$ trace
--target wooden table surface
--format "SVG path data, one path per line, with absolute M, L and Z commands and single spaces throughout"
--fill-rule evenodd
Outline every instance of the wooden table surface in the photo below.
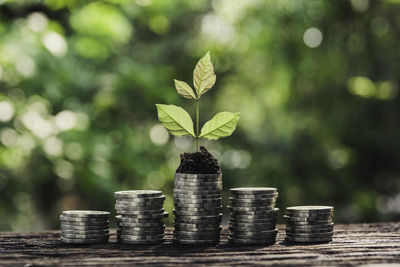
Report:
M 59 239 L 60 231 L 51 231 L 36 233 L 16 233 L 6 232 L 0 233 L 0 265 L 19 266 L 30 266 L 53 265 L 61 266 L 102 265 L 152 265 L 177 266 L 184 265 L 193 266 L 197 265 L 220 266 L 236 265 L 240 266 L 261 265 L 342 265 L 379 264 L 400 263 L 400 222 L 392 223 L 360 224 L 336 225 L 333 242 L 321 244 L 289 244 L 284 242 L 284 225 L 279 225 L 279 232 L 276 244 L 272 246 L 232 246 L 227 243 L 227 229 L 223 230 L 220 245 L 209 247 L 181 245 L 172 244 L 171 239 L 172 228 L 166 230 L 167 239 L 164 244 L 150 246 L 117 244 L 114 230 L 110 242 L 106 244 L 88 245 L 70 245 L 61 243 Z

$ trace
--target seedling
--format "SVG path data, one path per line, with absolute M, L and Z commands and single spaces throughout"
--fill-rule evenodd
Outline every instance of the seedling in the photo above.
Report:
M 158 113 L 158 119 L 169 131 L 172 135 L 179 136 L 183 136 L 190 135 L 195 138 L 196 151 L 199 151 L 199 138 L 206 138 L 210 140 L 216 140 L 220 138 L 230 136 L 235 129 L 239 118 L 239 112 L 222 112 L 218 113 L 210 120 L 206 122 L 199 133 L 199 101 L 202 95 L 209 91 L 214 85 L 216 81 L 216 76 L 214 72 L 214 68 L 210 58 L 210 54 L 208 51 L 205 56 L 199 60 L 195 67 L 193 74 L 193 82 L 195 90 L 185 82 L 174 79 L 175 86 L 178 93 L 185 98 L 195 100 L 196 104 L 196 132 L 194 131 L 193 122 L 189 114 L 183 108 L 174 105 L 156 104 Z

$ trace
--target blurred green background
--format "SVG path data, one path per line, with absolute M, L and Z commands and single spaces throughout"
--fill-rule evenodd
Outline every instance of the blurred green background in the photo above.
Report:
M 172 137 L 157 121 L 155 103 L 179 104 L 194 114 L 194 103 L 179 96 L 174 89 L 173 77 L 192 83 L 192 71 L 198 59 L 210 49 L 217 76 L 216 86 L 202 98 L 200 105 L 201 124 L 220 111 L 241 111 L 241 118 L 237 129 L 231 137 L 217 141 L 201 141 L 219 160 L 222 165 L 226 200 L 228 188 L 240 186 L 277 186 L 280 194 L 278 204 L 282 215 L 285 206 L 306 204 L 335 205 L 335 222 L 362 222 L 400 220 L 400 109 L 398 92 L 400 79 L 400 0 L 373 1 L 369 0 L 336 1 L 298 0 L 262 1 L 220 0 L 210 1 L 176 0 L 119 0 L 97 1 L 71 0 L 0 0 L 0 230 L 27 231 L 59 228 L 59 212 L 68 209 L 93 209 L 114 211 L 113 191 L 127 189 L 161 189 L 167 196 L 165 207 L 170 213 L 173 207 L 172 193 L 174 172 L 179 162 L 179 153 L 194 151 L 193 139 Z

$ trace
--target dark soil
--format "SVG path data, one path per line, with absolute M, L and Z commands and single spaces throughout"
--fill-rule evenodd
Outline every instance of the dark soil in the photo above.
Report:
M 181 160 L 179 166 L 176 171 L 177 173 L 196 174 L 217 174 L 221 173 L 221 169 L 218 163 L 217 159 L 214 158 L 212 154 L 210 154 L 204 146 L 200 146 L 200 151 L 192 153 L 184 153 L 180 155 Z

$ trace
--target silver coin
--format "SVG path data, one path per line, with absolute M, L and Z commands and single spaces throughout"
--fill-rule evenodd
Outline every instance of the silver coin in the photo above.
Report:
M 213 181 L 222 180 L 222 174 L 187 174 L 175 173 L 175 179 L 185 179 L 189 181 Z
M 178 198 L 182 200 L 185 199 L 202 200 L 209 200 L 217 198 L 221 198 L 221 193 L 215 194 L 188 194 L 175 192 L 173 193 L 174 199 L 178 199 Z
M 183 231 L 194 232 L 203 232 L 201 231 L 209 232 L 214 230 L 218 228 L 218 226 L 201 227 L 197 228 L 184 226 L 183 224 L 174 224 L 174 229 Z
M 276 244 L 276 237 L 274 237 L 263 239 L 258 239 L 240 238 L 232 238 L 228 237 L 228 239 L 229 243 L 233 244 L 244 245 L 273 245 L 275 242 Z
M 332 231 L 328 232 L 316 233 L 308 232 L 310 233 L 300 233 L 286 232 L 286 236 L 303 237 L 315 237 L 326 236 L 333 235 L 334 232 Z
M 124 234 L 120 234 L 120 238 L 123 240 L 159 240 L 164 238 L 164 234 L 154 235 L 134 235 L 128 234 L 130 235 Z
M 322 229 L 333 228 L 334 226 L 334 224 L 332 223 L 329 223 L 325 224 L 320 224 L 308 225 L 310 224 L 294 225 L 292 224 L 286 225 L 286 228 L 291 229 L 308 230 L 315 230 Z
M 185 198 L 175 197 L 174 200 L 174 202 L 188 204 L 208 204 L 217 203 L 221 203 L 222 199 L 221 197 L 208 199 L 197 199 Z
M 219 191 L 220 193 L 222 189 L 222 185 L 221 187 L 207 186 L 199 187 L 201 186 L 195 187 L 185 186 L 179 185 L 175 185 L 174 188 L 174 190 L 182 190 L 190 192 L 194 192 L 197 194 L 199 194 L 205 191 L 207 191 L 213 194 L 218 194 Z
M 264 207 L 266 206 L 258 207 L 235 207 L 227 206 L 228 209 L 235 212 L 243 212 L 260 211 L 265 211 L 270 213 L 274 211 L 274 208 L 272 207 Z
M 195 233 L 187 232 L 190 234 L 183 234 L 178 232 L 174 232 L 172 237 L 186 239 L 188 240 L 193 239 L 202 239 L 209 240 L 216 239 L 220 239 L 220 234 L 219 232 L 211 234 L 207 234 Z
M 109 237 L 110 234 L 109 233 L 107 234 L 75 234 L 65 233 L 63 232 L 61 233 L 62 237 L 73 239 L 73 238 L 80 239 L 91 239 L 104 238 Z
M 155 207 L 162 207 L 164 203 L 164 200 L 160 200 L 162 201 L 156 201 L 142 202 L 138 202 L 120 201 L 116 201 L 116 206 L 120 206 L 129 208 L 133 207 L 136 208 Z
M 135 215 L 142 216 L 160 216 L 164 213 L 164 209 L 154 210 L 138 210 L 126 209 L 116 208 L 116 212 L 119 214 L 124 215 L 137 216 Z
M 68 221 L 60 220 L 62 228 L 63 227 L 102 227 L 107 228 L 109 227 L 109 223 L 108 221 L 104 222 L 84 222 Z
M 124 218 L 121 220 L 126 221 L 130 220 L 132 221 L 135 219 L 146 219 L 149 221 L 157 219 L 160 219 L 168 217 L 168 212 L 163 212 L 165 213 L 155 214 L 148 214 L 144 215 L 134 214 L 128 213 L 124 214 Z
M 248 203 L 243 203 L 233 202 L 229 201 L 228 204 L 230 207 L 235 208 L 245 208 L 262 209 L 270 209 L 274 208 L 276 203 L 275 202 L 267 203 L 260 203 L 256 204 Z
M 302 229 L 298 229 L 286 228 L 285 231 L 286 233 L 293 234 L 298 234 L 296 233 L 303 234 L 309 234 L 320 233 L 324 233 L 333 232 L 333 227 L 329 227 L 331 228 L 319 229 L 310 229 L 306 230 Z
M 110 213 L 110 212 L 103 211 L 85 210 L 66 210 L 68 211 L 63 211 L 62 214 L 64 217 L 83 218 L 91 218 L 98 219 L 96 218 L 108 220 Z
M 177 185 L 193 187 L 204 187 L 202 186 L 222 187 L 222 181 L 214 181 L 210 182 L 202 181 L 187 181 L 179 179 L 175 179 L 174 184 Z
M 91 244 L 100 243 L 104 243 L 108 242 L 109 238 L 107 237 L 103 238 L 89 239 L 84 239 L 68 238 L 62 237 L 60 238 L 62 242 L 72 244 Z
M 120 243 L 136 245 L 150 245 L 163 243 L 165 240 L 164 238 L 151 240 L 123 240 L 121 237 L 119 240 Z
M 175 206 L 176 210 L 184 212 L 221 212 L 222 210 L 222 206 L 214 206 L 216 205 L 210 206 L 206 206 L 204 205 L 200 207 L 191 207 L 179 206 Z
M 118 191 L 114 193 L 114 195 L 117 199 L 124 198 L 122 199 L 131 198 L 151 198 L 158 197 L 162 196 L 162 191 L 152 190 L 127 190 L 125 191 Z
M 109 230 L 108 229 L 96 230 L 79 230 L 69 229 L 61 228 L 61 232 L 63 236 L 64 234 L 81 235 L 104 235 L 109 234 Z
M 165 217 L 151 218 L 139 218 L 129 217 L 125 217 L 121 219 L 120 224 L 123 225 L 139 224 L 146 223 L 163 223 L 163 218 Z
M 147 236 L 158 235 L 163 235 L 164 233 L 164 229 L 159 229 L 155 231 L 138 231 L 128 230 L 123 228 L 120 232 L 120 235 L 131 235 L 138 236 L 143 235 Z
M 150 214 L 159 212 L 159 213 L 163 212 L 163 207 L 161 206 L 162 207 L 155 206 L 157 207 L 133 207 L 119 206 L 115 205 L 115 210 L 119 210 L 130 211 L 134 214 L 142 214 L 142 215 L 146 214 Z
M 205 224 L 211 224 L 220 225 L 222 220 L 221 218 L 216 218 L 211 220 L 209 219 L 187 219 L 175 218 L 174 221 L 175 224 L 200 224 L 198 225 Z
M 279 194 L 278 193 L 275 193 L 271 194 L 259 194 L 261 195 L 253 194 L 247 194 L 249 195 L 244 194 L 240 195 L 236 195 L 232 196 L 235 200 L 239 201 L 244 200 L 256 200 L 270 198 L 277 198 Z
M 134 223 L 130 223 L 120 222 L 120 226 L 131 228 L 155 228 L 164 226 L 164 222 L 160 220 L 161 221 L 156 222 L 152 222 Z
M 286 235 L 285 240 L 285 241 L 290 242 L 309 243 L 326 242 L 331 242 L 333 238 L 331 237 L 312 238 L 308 238 L 294 237 L 287 237 Z
M 190 204 L 179 202 L 175 202 L 174 200 L 174 203 L 175 207 L 180 208 L 201 208 L 205 209 L 210 208 L 220 208 L 222 207 L 221 202 L 219 203 L 212 203 L 202 204 L 204 203 L 196 204 Z
M 334 208 L 331 206 L 291 206 L 293 207 L 288 207 L 286 208 L 286 212 L 293 213 L 318 213 L 329 212 L 333 212 Z
M 65 221 L 85 222 L 95 222 L 93 223 L 100 222 L 108 222 L 108 217 L 74 217 L 72 216 L 60 215 L 60 220 Z
M 230 191 L 232 195 L 251 194 L 269 194 L 277 192 L 277 188 L 267 187 L 242 187 L 240 188 L 231 188 Z
M 265 219 L 276 218 L 277 215 L 273 212 L 271 212 L 267 210 L 260 210 L 258 211 L 231 211 L 230 214 L 231 218 L 238 218 L 242 219 L 246 216 L 257 216 L 261 219 Z
M 200 190 L 192 189 L 194 190 L 182 189 L 175 189 L 174 187 L 173 193 L 177 195 L 178 196 L 184 196 L 189 195 L 189 196 L 193 195 L 212 196 L 214 195 L 218 197 L 221 197 L 221 190 L 204 190 L 198 189 Z
M 267 224 L 265 223 L 255 223 L 251 224 L 243 223 L 234 223 L 230 222 L 228 226 L 234 228 L 254 229 L 258 229 L 269 228 L 273 226 L 275 230 L 275 228 L 276 222 L 272 222 Z
M 331 216 L 327 216 L 309 217 L 291 217 L 284 215 L 283 218 L 288 221 L 295 222 L 302 222 L 319 221 L 325 221 L 332 220 L 332 218 Z
M 97 230 L 104 230 L 108 229 L 108 225 L 93 226 L 91 225 L 78 225 L 64 224 L 65 223 L 61 224 L 61 230 L 70 230 L 85 231 L 90 230 L 88 231 Z
M 231 212 L 230 217 L 232 220 L 239 221 L 246 220 L 250 220 L 254 221 L 255 220 L 269 220 L 274 219 L 276 218 L 276 214 L 270 213 L 272 214 L 265 214 L 261 215 L 255 214 L 237 214 L 239 213 L 232 214 Z
M 328 220 L 320 221 L 321 220 L 315 221 L 305 221 L 307 222 L 301 221 L 292 221 L 288 219 L 284 218 L 286 225 L 291 226 L 291 225 L 295 226 L 312 225 L 322 225 L 331 224 L 332 222 L 332 220 Z
M 277 199 L 276 197 L 266 198 L 236 198 L 230 197 L 229 199 L 229 203 L 232 203 L 240 205 L 270 205 L 271 203 L 275 203 Z
M 188 239 L 178 238 L 174 238 L 172 239 L 174 243 L 189 245 L 211 245 L 219 243 L 219 239 L 212 239 L 208 240 L 202 239 L 201 240 L 197 239 Z
M 229 228 L 230 232 L 230 234 L 237 236 L 248 236 L 255 237 L 260 236 L 258 237 L 265 236 L 275 235 L 279 232 L 278 231 L 277 229 L 260 231 L 250 232 L 252 231 L 244 231 L 241 229 L 235 230 L 237 229 Z
M 216 181 L 211 181 L 193 180 L 189 181 L 184 179 L 176 178 L 174 180 L 175 185 L 176 184 L 177 184 L 189 186 L 222 186 L 222 180 Z
M 273 230 L 276 229 L 276 224 L 270 224 L 272 225 L 267 225 L 262 227 L 248 226 L 243 226 L 239 227 L 234 225 L 229 225 L 229 229 L 232 229 L 232 231 L 241 232 L 247 231 L 250 232 L 267 231 Z
M 179 209 L 175 209 L 173 213 L 175 216 L 176 217 L 193 217 L 191 218 L 198 217 L 213 217 L 218 215 L 221 214 L 221 210 L 213 210 L 203 211 L 191 212 Z

